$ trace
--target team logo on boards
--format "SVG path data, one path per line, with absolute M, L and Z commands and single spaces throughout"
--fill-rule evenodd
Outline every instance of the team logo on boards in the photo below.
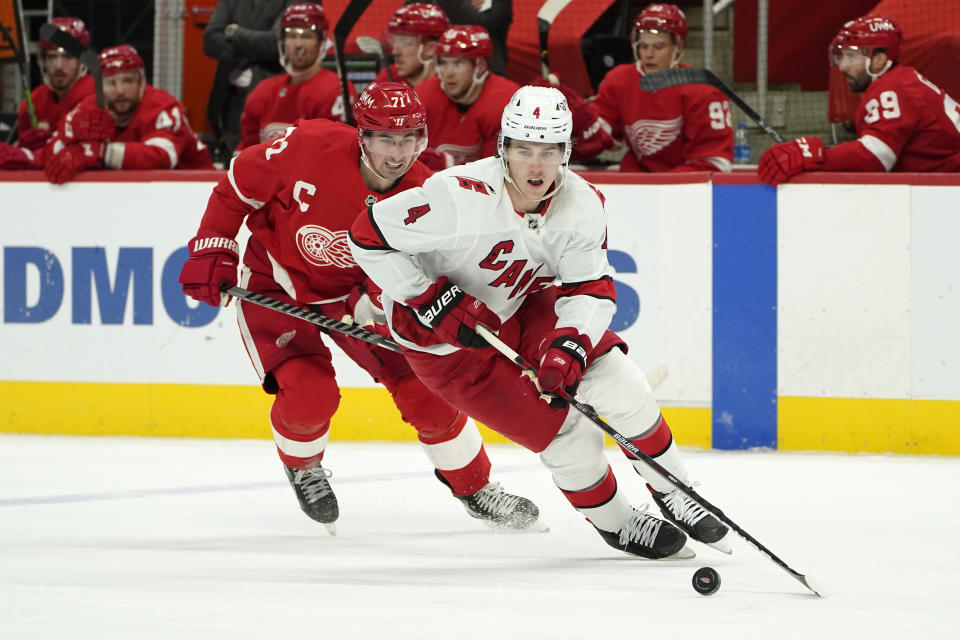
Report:
M 319 225 L 305 225 L 297 231 L 296 238 L 297 246 L 302 256 L 310 263 L 317 266 L 333 266 L 343 268 L 349 268 L 357 266 L 351 254 L 348 243 L 346 230 L 334 232 Z

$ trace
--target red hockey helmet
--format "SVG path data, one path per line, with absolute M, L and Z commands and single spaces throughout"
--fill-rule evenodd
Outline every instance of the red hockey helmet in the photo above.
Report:
M 900 29 L 891 19 L 880 16 L 866 15 L 847 22 L 843 26 L 831 42 L 830 51 L 831 64 L 838 65 L 841 58 L 841 50 L 845 48 L 857 48 L 870 58 L 879 47 L 885 49 L 888 57 L 891 61 L 897 60 L 902 44 L 903 37 Z
M 484 27 L 477 25 L 454 25 L 443 32 L 438 41 L 436 53 L 439 56 L 467 57 L 476 58 L 489 58 L 493 52 L 492 41 L 488 32 Z
M 404 82 L 381 82 L 368 84 L 353 106 L 353 115 L 358 127 L 362 131 L 368 130 L 385 131 L 412 131 L 426 128 L 426 109 L 412 87 Z
M 638 15 L 631 33 L 631 41 L 636 44 L 641 31 L 649 31 L 668 32 L 674 34 L 678 45 L 686 38 L 688 30 L 685 14 L 679 7 L 673 4 L 654 3 L 648 6 Z
M 322 43 L 329 29 L 329 25 L 324 12 L 320 4 L 311 2 L 299 2 L 289 5 L 282 15 L 280 25 L 280 33 L 281 37 L 286 28 L 300 28 L 309 29 L 317 32 L 318 38 Z
M 418 2 L 400 7 L 393 15 L 388 22 L 387 30 L 388 34 L 400 34 L 439 38 L 450 25 L 449 19 L 444 11 L 439 7 L 432 4 Z
M 102 76 L 106 76 L 126 71 L 138 71 L 143 74 L 144 68 L 144 64 L 142 59 L 134 47 L 130 45 L 126 44 L 108 48 L 102 51 L 99 55 Z
M 91 40 L 90 35 L 83 21 L 78 18 L 72 17 L 54 17 L 49 22 L 69 34 L 85 46 L 90 46 Z M 40 47 L 43 52 L 52 51 L 56 48 L 47 41 L 41 40 Z

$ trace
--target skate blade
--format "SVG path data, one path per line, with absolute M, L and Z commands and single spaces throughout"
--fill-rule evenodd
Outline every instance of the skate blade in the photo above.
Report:
M 486 520 L 482 520 L 483 524 L 495 533 L 514 534 L 546 533 L 550 531 L 549 527 L 539 519 L 533 523 L 523 528 L 514 527 L 508 525 L 500 524 Z
M 335 536 L 337 535 L 336 525 L 334 521 L 329 523 L 322 523 L 330 535 Z
M 722 538 L 712 543 L 702 543 L 716 550 L 728 555 L 732 555 L 733 551 L 729 539 L 730 537 L 729 532 Z
M 663 559 L 674 560 L 682 560 L 695 558 L 696 554 L 694 550 L 689 545 L 685 544 L 684 546 L 674 554 Z

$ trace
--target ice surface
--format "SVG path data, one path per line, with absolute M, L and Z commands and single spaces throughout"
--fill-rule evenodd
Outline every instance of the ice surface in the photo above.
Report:
M 685 450 L 686 461 L 703 495 L 795 569 L 812 575 L 828 596 L 820 600 L 738 537 L 730 557 L 695 543 L 697 559 L 656 562 L 630 558 L 611 549 L 563 499 L 534 455 L 517 447 L 489 447 L 496 480 L 539 503 L 549 534 L 496 534 L 470 518 L 433 475 L 417 444 L 330 443 L 326 460 L 342 510 L 336 538 L 301 513 L 270 442 L 0 435 L 0 639 L 336 639 L 688 638 L 955 638 L 960 591 L 955 582 L 960 570 L 956 541 L 960 518 L 954 494 L 960 483 L 960 458 Z M 615 449 L 608 450 L 621 484 L 637 503 L 649 502 L 647 491 Z M 695 569 L 706 564 L 719 570 L 723 586 L 711 598 L 697 595 L 690 584 Z

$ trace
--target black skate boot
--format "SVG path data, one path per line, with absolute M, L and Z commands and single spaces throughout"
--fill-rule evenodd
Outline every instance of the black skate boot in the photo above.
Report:
M 727 536 L 729 528 L 678 489 L 665 493 L 658 492 L 648 485 L 654 500 L 666 518 L 679 527 L 692 538 L 727 554 L 731 554 L 732 550 Z
M 323 524 L 332 535 L 336 535 L 335 522 L 338 518 L 339 514 L 337 499 L 329 483 L 328 479 L 333 473 L 319 465 L 307 470 L 300 470 L 284 465 L 285 472 L 294 490 L 302 510 L 312 519 Z
M 499 482 L 489 482 L 476 493 L 465 496 L 456 496 L 463 504 L 468 514 L 472 517 L 480 520 L 490 528 L 504 530 L 531 531 L 544 532 L 549 530 L 538 521 L 539 511 L 536 505 L 526 498 L 505 492 Z M 439 472 L 435 471 L 436 477 L 449 487 L 448 483 Z
M 679 529 L 668 522 L 646 513 L 646 507 L 639 509 L 632 509 L 632 513 L 619 532 L 610 532 L 597 528 L 598 534 L 611 546 L 627 553 L 650 559 L 685 559 L 694 557 L 695 553 L 686 546 L 687 536 Z

